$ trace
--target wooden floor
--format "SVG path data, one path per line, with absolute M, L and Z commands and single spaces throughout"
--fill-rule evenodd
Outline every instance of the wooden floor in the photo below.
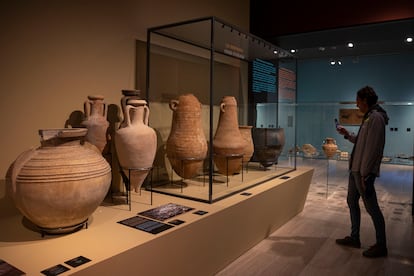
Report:
M 412 205 L 413 166 L 383 164 L 381 175 L 376 182 L 376 187 L 380 205 L 385 217 L 389 253 L 387 258 L 369 259 L 362 256 L 362 251 L 375 243 L 375 234 L 373 225 L 361 202 L 362 217 L 361 230 L 362 249 L 354 249 L 341 247 L 335 244 L 335 239 L 343 237 L 350 234 L 350 222 L 348 210 L 346 203 L 347 181 L 347 162 L 331 160 L 317 160 L 306 159 L 298 161 L 298 165 L 313 166 L 315 170 L 307 200 L 303 212 L 284 225 L 217 274 L 217 276 L 241 275 L 245 276 L 252 275 L 355 275 L 414 275 L 414 225 L 411 211 Z

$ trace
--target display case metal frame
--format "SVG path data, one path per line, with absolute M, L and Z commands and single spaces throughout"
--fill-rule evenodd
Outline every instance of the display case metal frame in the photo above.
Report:
M 217 97 L 215 89 L 215 63 L 217 57 L 233 59 L 239 61 L 247 63 L 256 59 L 271 60 L 278 64 L 280 60 L 291 62 L 296 66 L 296 59 L 291 53 L 272 44 L 262 39 L 216 17 L 205 17 L 196 19 L 179 22 L 151 28 L 147 30 L 146 68 L 147 72 L 146 77 L 146 98 L 150 106 L 154 102 L 152 97 L 154 93 L 151 80 L 153 76 L 152 67 L 152 59 L 151 55 L 153 50 L 160 46 L 168 48 L 172 46 L 163 46 L 163 40 L 172 41 L 178 44 L 188 46 L 191 50 L 196 49 L 202 51 L 205 59 L 209 61 L 209 103 L 209 128 L 207 140 L 212 142 L 214 138 L 214 109 L 214 98 Z M 200 198 L 196 196 L 190 196 L 178 193 L 174 193 L 171 195 L 198 201 L 212 203 L 252 187 L 263 183 L 297 169 L 295 151 L 289 151 L 289 164 L 286 169 L 279 174 L 275 174 L 271 177 L 260 179 L 251 184 L 229 192 L 224 195 L 216 196 L 213 193 L 213 179 L 215 175 L 213 162 L 214 153 L 212 147 L 212 143 L 208 143 L 209 148 L 207 157 L 208 167 L 207 172 L 202 171 L 208 175 L 208 198 Z M 295 122 L 293 128 L 293 137 L 290 141 L 291 145 L 285 145 L 286 148 L 296 145 Z M 252 114 L 251 101 L 251 97 L 246 95 L 247 100 L 248 112 Z M 156 189 L 158 185 L 154 184 L 152 191 L 160 193 L 170 194 L 171 193 Z M 291 102 L 286 104 L 295 110 L 295 102 Z M 185 52 L 187 49 L 179 49 L 179 51 Z M 276 102 L 277 96 L 278 91 L 276 91 Z M 274 123 L 279 125 L 279 122 Z

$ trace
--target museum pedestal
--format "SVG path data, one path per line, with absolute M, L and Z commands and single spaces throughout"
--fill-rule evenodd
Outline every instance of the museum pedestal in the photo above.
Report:
M 40 234 L 27 228 L 24 218 L 11 206 L 11 202 L 1 193 L 0 198 L 1 215 L 0 242 L 0 258 L 30 275 L 39 275 L 41 271 L 60 264 L 71 269 L 60 275 L 212 275 L 219 271 L 303 210 L 313 173 L 313 168 L 298 168 L 297 170 L 266 182 L 220 201 L 210 204 L 159 194 L 153 194 L 153 205 L 147 204 L 150 193 L 144 190 L 140 194 L 133 194 L 131 212 L 127 205 L 101 205 L 89 219 L 88 227 L 72 234 L 60 236 L 46 236 L 42 238 Z M 195 208 L 191 211 L 174 217 L 185 222 L 157 234 L 152 234 L 120 224 L 119 221 L 135 216 L 139 213 L 168 203 L 175 203 Z M 92 260 L 77 267 L 68 266 L 65 262 L 81 255 Z M 194 211 L 206 211 L 204 215 L 195 214 Z

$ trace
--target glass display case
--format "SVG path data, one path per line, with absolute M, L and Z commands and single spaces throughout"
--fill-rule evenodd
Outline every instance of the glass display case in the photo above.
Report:
M 148 29 L 147 38 L 147 81 L 146 98 L 150 108 L 149 124 L 157 133 L 157 150 L 151 180 L 152 191 L 211 203 L 286 174 L 296 169 L 296 60 L 290 53 L 215 17 L 207 17 Z
M 326 194 L 333 194 L 341 189 L 336 184 L 348 178 L 349 170 L 348 162 L 354 145 L 336 131 L 335 120 L 351 132 L 357 133 L 363 116 L 359 111 L 355 102 L 310 102 L 302 103 L 298 102 L 296 111 L 297 119 L 297 163 L 321 168 L 321 174 L 326 173 Z M 393 187 L 387 195 L 387 201 L 396 204 L 412 204 L 414 193 L 413 189 L 414 131 L 414 123 L 411 119 L 414 115 L 414 107 L 411 101 L 399 102 L 385 102 L 379 102 L 386 111 L 390 119 L 386 129 L 386 139 L 380 172 L 380 176 L 376 181 L 383 190 Z M 335 141 L 336 147 L 335 153 L 328 157 L 323 148 L 327 138 L 331 138 Z
M 305 158 L 324 159 L 328 158 L 323 148 L 327 138 L 333 138 L 337 147 L 336 153 L 329 158 L 341 161 L 347 161 L 352 151 L 353 144 L 346 140 L 336 131 L 335 120 L 350 131 L 356 134 L 362 121 L 363 114 L 359 112 L 355 102 L 322 103 L 315 102 L 311 103 L 297 103 L 298 135 L 297 144 L 297 155 Z M 411 102 L 380 102 L 380 105 L 386 110 L 390 120 L 386 128 L 386 140 L 382 163 L 413 166 L 414 146 L 414 126 L 411 119 L 414 115 L 414 107 Z

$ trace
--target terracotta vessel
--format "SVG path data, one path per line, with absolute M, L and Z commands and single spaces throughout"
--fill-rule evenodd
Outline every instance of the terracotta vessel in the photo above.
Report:
M 156 133 L 148 124 L 149 115 L 150 111 L 145 100 L 129 99 L 126 105 L 124 116 L 126 119 L 126 126 L 117 130 L 115 134 L 115 146 L 119 161 L 124 173 L 129 179 L 131 186 L 137 193 L 152 167 L 156 152 L 157 140 Z
M 121 91 L 123 96 L 121 98 L 120 102 L 121 106 L 122 114 L 125 114 L 126 110 L 126 106 L 129 99 L 140 99 L 140 90 L 136 90 L 132 89 L 129 90 L 125 89 Z M 120 128 L 124 127 L 127 125 L 125 115 L 120 125 Z
M 220 114 L 217 129 L 213 140 L 214 162 L 220 174 L 231 175 L 237 173 L 242 169 L 242 159 L 245 145 L 245 141 L 243 139 L 239 130 L 237 111 L 237 102 L 234 96 L 224 96 L 220 105 Z
M 108 151 L 108 138 L 107 130 L 108 132 L 109 123 L 106 119 L 106 106 L 104 102 L 104 97 L 100 95 L 89 95 L 87 100 L 84 103 L 84 109 L 85 119 L 80 124 L 88 129 L 86 136 L 86 140 L 97 147 L 101 153 Z
M 7 189 L 13 199 L 16 206 L 24 216 L 37 226 L 43 232 L 55 234 L 67 233 L 81 228 L 88 218 L 97 208 L 103 200 L 107 193 L 111 182 L 111 168 L 96 148 L 87 142 L 82 143 L 87 130 L 83 128 L 74 129 L 48 129 L 40 130 L 41 140 L 41 147 L 23 152 L 12 164 L 8 170 L 6 177 Z
M 285 134 L 283 128 L 253 128 L 254 155 L 252 159 L 259 162 L 262 166 L 266 168 L 278 163 L 278 159 L 282 151 L 285 144 Z
M 243 151 L 243 163 L 245 163 L 249 162 L 253 154 L 254 150 L 254 146 L 252 136 L 252 126 L 243 125 L 239 125 L 239 130 L 245 142 L 245 145 Z
M 328 137 L 326 139 L 325 137 L 324 143 L 322 146 L 322 148 L 327 158 L 332 158 L 336 153 L 338 148 L 336 142 L 334 138 Z
M 207 154 L 207 143 L 202 126 L 201 110 L 202 110 L 201 104 L 193 94 L 180 95 L 178 100 L 171 100 L 169 105 L 173 113 L 171 130 L 167 140 L 166 147 L 167 156 L 174 171 L 181 177 L 185 179 L 191 178 L 202 172 L 200 170 L 202 169 L 204 160 Z

